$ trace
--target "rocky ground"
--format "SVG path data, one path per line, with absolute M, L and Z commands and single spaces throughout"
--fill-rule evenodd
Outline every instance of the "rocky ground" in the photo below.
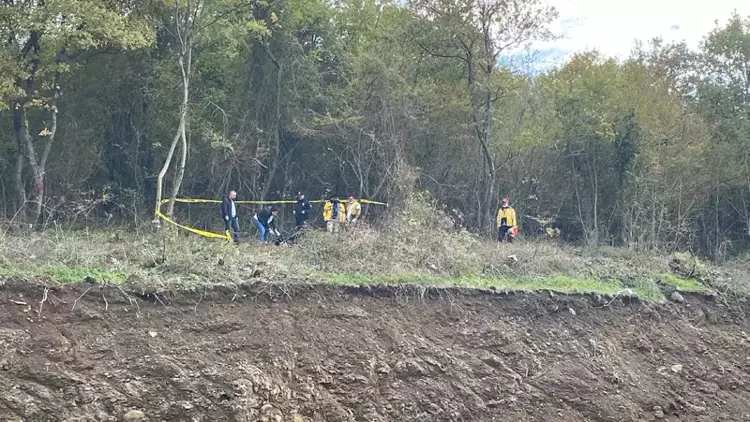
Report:
M 43 285 L 0 280 L 0 421 L 469 421 L 750 421 L 750 345 L 747 302 L 721 298 L 684 297 L 684 302 L 660 305 L 549 294 L 498 294 L 456 290 L 423 291 L 407 289 L 249 284 L 236 291 L 221 288 L 191 293 L 145 292 L 131 288 L 90 285 L 47 289 Z

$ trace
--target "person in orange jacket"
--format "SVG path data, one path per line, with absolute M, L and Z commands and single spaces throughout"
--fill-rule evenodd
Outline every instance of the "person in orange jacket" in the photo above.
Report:
M 509 200 L 506 196 L 502 201 L 502 206 L 498 211 L 496 220 L 498 231 L 498 242 L 512 241 L 517 233 L 517 225 L 516 212 L 509 204 Z

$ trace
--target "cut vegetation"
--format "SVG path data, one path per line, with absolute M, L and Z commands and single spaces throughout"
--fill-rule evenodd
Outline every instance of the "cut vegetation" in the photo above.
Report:
M 706 263 L 688 254 L 662 255 L 630 249 L 609 248 L 585 249 L 545 240 L 500 244 L 480 238 L 454 226 L 452 221 L 440 212 L 423 207 L 411 207 L 397 214 L 386 229 L 363 225 L 336 235 L 313 230 L 307 233 L 298 244 L 290 247 L 259 246 L 250 238 L 244 244 L 234 245 L 173 231 L 136 233 L 123 231 L 60 231 L 4 236 L 0 249 L 0 277 L 29 279 L 42 278 L 59 283 L 126 283 L 160 289 L 191 289 L 204 285 L 235 285 L 256 280 L 305 283 L 315 282 L 342 285 L 412 285 L 424 287 L 461 287 L 509 291 L 553 291 L 563 293 L 595 293 L 607 296 L 635 296 L 646 301 L 664 301 L 673 291 L 699 293 L 747 294 L 749 290 L 744 274 L 749 265 L 739 260 L 722 266 Z

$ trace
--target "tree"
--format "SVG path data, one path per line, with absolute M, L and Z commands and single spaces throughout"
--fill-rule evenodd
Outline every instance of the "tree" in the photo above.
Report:
M 703 224 L 713 234 L 703 239 L 714 253 L 723 248 L 725 236 L 730 236 L 737 219 L 741 219 L 744 227 L 744 242 L 750 241 L 750 129 L 750 18 L 744 19 L 735 13 L 725 26 L 714 29 L 704 40 L 702 46 L 702 77 L 697 86 L 695 103 L 698 110 L 712 125 L 715 141 L 712 145 L 712 157 L 716 158 L 708 167 L 713 176 L 712 211 L 711 221 L 704 217 Z M 722 210 L 722 202 L 726 203 L 727 211 Z
M 28 161 L 33 185 L 31 200 L 34 206 L 32 222 L 36 222 L 42 214 L 44 199 L 46 166 L 57 134 L 58 124 L 58 106 L 62 93 L 62 75 L 70 70 L 71 66 L 87 59 L 93 53 L 107 49 L 131 49 L 148 45 L 152 38 L 144 22 L 135 14 L 128 11 L 125 4 L 115 1 L 110 2 L 61 0 L 53 2 L 34 0 L 12 0 L 4 3 L 0 15 L 0 35 L 5 42 L 2 47 L 8 77 L 1 84 L 4 96 L 0 103 L 12 109 L 14 131 L 18 146 L 15 174 L 16 186 L 21 207 L 27 202 L 24 179 L 24 154 Z M 41 154 L 37 149 L 38 144 L 42 144 Z M 11 88 L 10 77 L 14 81 Z
M 188 150 L 188 145 L 186 129 L 188 123 L 191 79 L 194 63 L 194 50 L 204 32 L 217 25 L 237 23 L 237 19 L 250 19 L 247 28 L 252 35 L 265 36 L 269 34 L 265 20 L 251 18 L 250 10 L 264 10 L 268 8 L 269 3 L 244 0 L 227 0 L 210 2 L 203 0 L 174 1 L 174 6 L 164 27 L 175 42 L 178 67 L 180 71 L 182 91 L 178 114 L 179 118 L 177 128 L 163 165 L 157 176 L 155 210 L 160 211 L 163 192 L 163 180 L 169 169 L 179 142 L 180 156 L 175 177 L 172 183 L 172 188 L 167 211 L 167 216 L 173 216 L 175 200 L 180 190 L 185 172 Z
M 502 79 L 495 77 L 500 56 L 509 52 L 535 39 L 543 39 L 551 37 L 546 25 L 556 16 L 556 11 L 537 0 L 514 1 L 498 0 L 463 1 L 445 0 L 422 0 L 414 3 L 415 14 L 424 18 L 419 44 L 430 56 L 453 60 L 457 60 L 463 64 L 471 109 L 471 126 L 478 142 L 482 160 L 482 172 L 477 187 L 483 190 L 484 196 L 477 206 L 486 211 L 481 220 L 481 227 L 487 227 L 498 203 L 495 193 L 497 171 L 498 167 L 495 151 L 498 140 L 495 135 L 493 123 L 495 117 L 494 106 L 504 93 Z

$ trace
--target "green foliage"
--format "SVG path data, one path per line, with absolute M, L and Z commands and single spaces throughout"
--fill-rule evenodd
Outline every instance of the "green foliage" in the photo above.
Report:
M 127 13 L 115 2 L 103 2 L 99 0 L 58 0 L 42 2 L 23 0 L 3 7 L 0 11 L 0 38 L 13 41 L 0 44 L 0 56 L 4 70 L 0 85 L 0 104 L 7 106 L 9 97 L 19 94 L 18 88 L 22 88 L 18 81 L 33 76 L 41 82 L 36 90 L 54 90 L 52 74 L 70 72 L 69 59 L 93 50 L 116 49 L 126 50 L 147 47 L 153 43 L 155 35 L 147 20 L 134 13 Z M 11 88 L 11 82 L 18 86 L 15 90 Z
M 513 291 L 550 291 L 564 293 L 598 293 L 609 297 L 635 295 L 644 300 L 664 301 L 659 282 L 688 291 L 709 292 L 693 282 L 665 275 L 667 259 L 647 254 L 625 253 L 614 248 L 587 256 L 582 250 L 545 242 L 503 245 L 471 239 L 449 227 L 415 225 L 409 236 L 422 242 L 431 237 L 441 239 L 427 246 L 430 250 L 420 250 L 420 245 L 402 238 L 393 238 L 390 231 L 361 227 L 335 235 L 315 230 L 307 233 L 299 244 L 290 248 L 263 247 L 253 243 L 235 245 L 209 241 L 195 236 L 186 237 L 177 232 L 170 232 L 165 235 L 121 231 L 99 232 L 65 231 L 19 236 L 4 235 L 0 247 L 0 277 L 34 279 L 41 278 L 60 283 L 131 283 L 147 288 L 197 289 L 214 285 L 232 286 L 255 279 L 288 282 L 319 282 L 349 285 L 406 284 L 427 287 L 459 287 Z M 736 283 L 731 290 L 743 294 L 747 282 L 740 273 L 735 281 L 726 280 L 718 285 L 726 292 L 729 282 Z M 440 246 L 462 243 L 473 247 L 438 250 Z M 387 238 L 397 251 L 384 247 Z
M 95 268 L 85 268 L 69 267 L 62 265 L 48 265 L 50 266 L 32 267 L 22 267 L 0 268 L 0 277 L 36 279 L 39 278 L 49 278 L 51 281 L 62 284 L 71 284 L 87 282 L 92 282 L 108 284 L 120 284 L 126 280 L 126 275 L 122 272 L 110 272 Z
M 519 214 L 523 236 L 551 237 L 596 248 L 612 244 L 639 250 L 689 250 L 716 259 L 728 259 L 750 247 L 750 99 L 746 69 L 750 67 L 750 22 L 737 14 L 708 34 L 698 51 L 657 40 L 638 45 L 624 62 L 591 51 L 576 55 L 557 68 L 532 75 L 508 64 L 507 56 L 533 39 L 547 39 L 556 12 L 541 2 L 418 0 L 405 5 L 373 1 L 117 0 L 17 0 L 0 9 L 0 167 L 3 183 L 2 214 L 10 221 L 24 202 L 33 201 L 33 177 L 13 124 L 21 105 L 35 146 L 51 139 L 54 114 L 58 127 L 45 173 L 44 221 L 90 225 L 150 220 L 155 176 L 164 160 L 178 123 L 183 85 L 180 68 L 181 41 L 190 40 L 194 46 L 187 112 L 188 161 L 181 195 L 210 198 L 236 188 L 244 198 L 287 198 L 302 190 L 315 199 L 333 191 L 389 201 L 396 211 L 371 210 L 373 219 L 390 219 L 396 237 L 407 239 L 392 248 L 384 238 L 379 245 L 405 257 L 403 266 L 474 277 L 475 258 L 466 253 L 494 234 L 492 218 L 500 196 L 509 195 Z M 412 230 L 444 230 L 458 232 L 454 245 L 428 236 L 418 242 L 431 253 L 419 252 L 409 238 Z M 179 216 L 198 225 L 212 225 L 216 210 L 191 208 Z M 425 202 L 450 214 L 455 221 L 414 207 L 409 201 Z M 90 192 L 111 192 L 112 201 L 90 202 Z M 321 249 L 338 257 L 336 245 L 321 237 Z M 177 175 L 167 172 L 165 190 L 171 187 Z M 430 197 L 412 197 L 414 190 L 430 191 Z M 408 220 L 398 211 L 410 209 Z
M 691 279 L 683 279 L 670 274 L 664 274 L 662 278 L 663 282 L 675 288 L 680 291 L 693 292 L 710 292 L 710 289 L 699 282 L 695 280 Z

